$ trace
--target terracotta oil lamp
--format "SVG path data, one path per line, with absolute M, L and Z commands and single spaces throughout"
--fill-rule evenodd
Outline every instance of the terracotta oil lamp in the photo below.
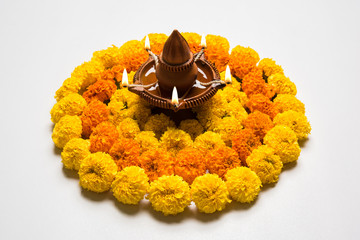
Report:
M 175 29 L 165 43 L 162 52 L 159 56 L 150 51 L 150 45 L 147 37 L 147 44 L 146 48 L 149 53 L 149 58 L 137 71 L 134 77 L 134 83 L 128 86 L 129 90 L 139 95 L 152 105 L 159 108 L 171 110 L 177 112 L 178 110 L 189 109 L 201 105 L 212 97 L 220 89 L 224 87 L 226 83 L 220 80 L 220 76 L 218 71 L 215 66 L 206 60 L 203 54 L 206 43 L 202 43 L 202 50 L 198 53 L 192 53 L 187 42 L 181 34 Z M 205 41 L 203 36 L 202 42 Z

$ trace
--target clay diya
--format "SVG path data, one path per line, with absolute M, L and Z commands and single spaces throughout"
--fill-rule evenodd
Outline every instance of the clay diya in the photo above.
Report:
M 175 29 L 165 43 L 161 55 L 156 55 L 151 52 L 149 40 L 147 36 L 145 43 L 145 47 L 149 54 L 147 61 L 141 65 L 134 76 L 134 84 L 128 85 L 128 90 L 139 95 L 152 105 L 159 108 L 171 110 L 176 112 L 183 109 L 189 109 L 201 105 L 212 97 L 220 89 L 227 85 L 225 82 L 220 80 L 220 76 L 218 71 L 214 65 L 206 60 L 204 56 L 205 38 L 202 38 L 202 48 L 200 52 L 193 54 L 190 49 L 188 44 L 184 37 Z

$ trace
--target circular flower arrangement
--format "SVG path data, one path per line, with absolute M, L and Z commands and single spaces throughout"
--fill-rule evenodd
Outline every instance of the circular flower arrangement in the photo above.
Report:
M 54 124 L 52 138 L 56 146 L 62 150 L 61 156 L 64 167 L 78 172 L 81 187 L 94 192 L 112 191 L 115 198 L 123 204 L 137 204 L 145 197 L 150 201 L 154 209 L 166 215 L 174 215 L 183 211 L 193 201 L 200 212 L 209 213 L 222 210 L 233 200 L 242 203 L 249 203 L 255 200 L 263 185 L 277 182 L 284 165 L 297 160 L 301 150 L 297 141 L 306 139 L 312 129 L 306 117 L 304 104 L 294 96 L 297 92 L 295 84 L 285 75 L 281 66 L 269 58 L 260 59 L 258 53 L 249 47 L 235 46 L 229 54 L 230 46 L 226 38 L 214 35 L 207 35 L 205 57 L 219 69 L 222 80 L 226 77 L 224 71 L 229 64 L 232 74 L 232 83 L 228 85 L 206 103 L 193 109 L 196 118 L 183 120 L 177 127 L 173 119 L 162 113 L 155 114 L 152 107 L 137 95 L 128 91 L 121 83 L 123 69 L 127 69 L 130 84 L 136 71 L 148 57 L 147 52 L 143 49 L 145 39 L 128 41 L 120 47 L 112 46 L 105 50 L 96 51 L 90 61 L 77 66 L 71 75 L 55 93 L 56 102 L 51 111 L 51 119 Z M 167 38 L 166 34 L 149 34 L 150 42 L 154 53 L 159 54 Z M 183 33 L 192 51 L 196 52 L 200 50 L 201 35 L 194 33 Z

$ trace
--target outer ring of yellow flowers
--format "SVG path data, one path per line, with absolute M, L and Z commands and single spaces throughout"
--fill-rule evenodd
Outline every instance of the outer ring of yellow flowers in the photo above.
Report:
M 82 118 L 92 100 L 85 100 L 81 94 L 98 81 L 111 81 L 113 87 L 115 81 L 121 81 L 123 68 L 127 68 L 130 84 L 138 66 L 146 59 L 147 54 L 141 47 L 144 41 L 129 41 L 119 48 L 115 46 L 94 53 L 92 60 L 77 67 L 71 75 L 56 92 L 55 98 L 57 102 L 51 110 L 51 120 L 55 124 L 52 136 L 55 145 L 63 151 L 61 155 L 64 167 L 78 171 L 81 185 L 85 189 L 99 193 L 111 190 L 118 201 L 124 204 L 137 204 L 146 196 L 155 210 L 167 215 L 174 215 L 182 212 L 193 201 L 200 212 L 211 213 L 223 210 L 232 199 L 241 203 L 250 203 L 256 199 L 263 185 L 277 181 L 283 165 L 298 159 L 300 152 L 298 140 L 306 139 L 312 129 L 305 115 L 305 105 L 295 97 L 297 90 L 295 84 L 285 75 L 283 68 L 270 58 L 260 59 L 256 51 L 248 47 L 236 46 L 229 52 L 229 44 L 225 37 L 210 35 L 206 38 L 208 45 L 204 56 L 221 70 L 221 80 L 225 77 L 224 69 L 228 63 L 232 73 L 232 84 L 222 90 L 205 104 L 194 109 L 198 119 L 183 120 L 178 128 L 168 116 L 161 114 L 151 114 L 151 108 L 137 96 L 121 87 L 114 92 L 110 91 L 110 101 L 103 113 L 109 112 L 109 116 L 93 117 L 98 121 L 110 121 L 102 125 L 114 124 L 118 132 L 120 145 L 122 137 L 132 139 L 140 145 L 140 154 L 157 149 L 171 153 L 167 159 L 173 161 L 179 151 L 189 149 L 204 155 L 220 147 L 231 147 L 235 133 L 244 128 L 252 128 L 242 122 L 248 117 L 248 102 L 252 100 L 241 90 L 242 85 L 240 80 L 253 70 L 262 71 L 265 89 L 272 89 L 277 94 L 272 101 L 278 113 L 273 120 L 274 127 L 267 132 L 263 141 L 263 145 L 254 150 L 246 160 L 246 165 L 227 170 L 222 179 L 217 175 L 207 173 L 194 179 L 191 186 L 179 176 L 173 175 L 175 166 L 173 162 L 167 164 L 166 174 L 150 182 L 148 177 L 138 160 L 140 166 L 130 166 L 118 171 L 118 167 L 110 155 L 102 152 L 90 153 L 90 142 L 84 136 Z M 167 38 L 166 34 L 149 34 L 153 52 L 159 53 Z M 184 33 L 192 51 L 196 52 L 200 50 L 200 35 L 193 33 Z M 265 104 L 260 110 L 268 112 Z M 244 141 L 244 148 L 248 147 Z

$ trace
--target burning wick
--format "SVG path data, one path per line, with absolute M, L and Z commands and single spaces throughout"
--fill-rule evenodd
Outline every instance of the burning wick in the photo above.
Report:
M 204 51 L 204 50 L 206 47 L 206 39 L 204 33 L 201 38 L 201 42 L 200 46 L 202 47 L 200 52 L 196 55 L 196 57 L 194 61 L 196 61 L 203 55 Z
M 145 42 L 145 47 L 146 51 L 150 51 L 151 47 L 150 49 L 150 43 L 148 35 L 146 35 Z
M 150 42 L 148 35 L 146 35 L 145 42 L 145 49 L 149 54 L 151 56 L 155 59 L 155 63 L 157 66 L 158 62 L 158 58 L 157 55 L 156 55 L 151 51 Z
M 179 105 L 178 94 L 176 87 L 174 87 L 172 93 L 172 98 L 171 103 L 177 107 Z
M 204 33 L 201 38 L 201 44 L 200 44 L 202 48 L 206 48 L 206 39 Z
M 123 87 L 127 87 L 128 85 L 128 75 L 126 69 L 124 69 L 122 79 L 122 85 Z
M 231 78 L 231 74 L 229 66 L 227 65 L 225 73 L 225 81 L 228 85 L 229 84 L 232 82 Z

